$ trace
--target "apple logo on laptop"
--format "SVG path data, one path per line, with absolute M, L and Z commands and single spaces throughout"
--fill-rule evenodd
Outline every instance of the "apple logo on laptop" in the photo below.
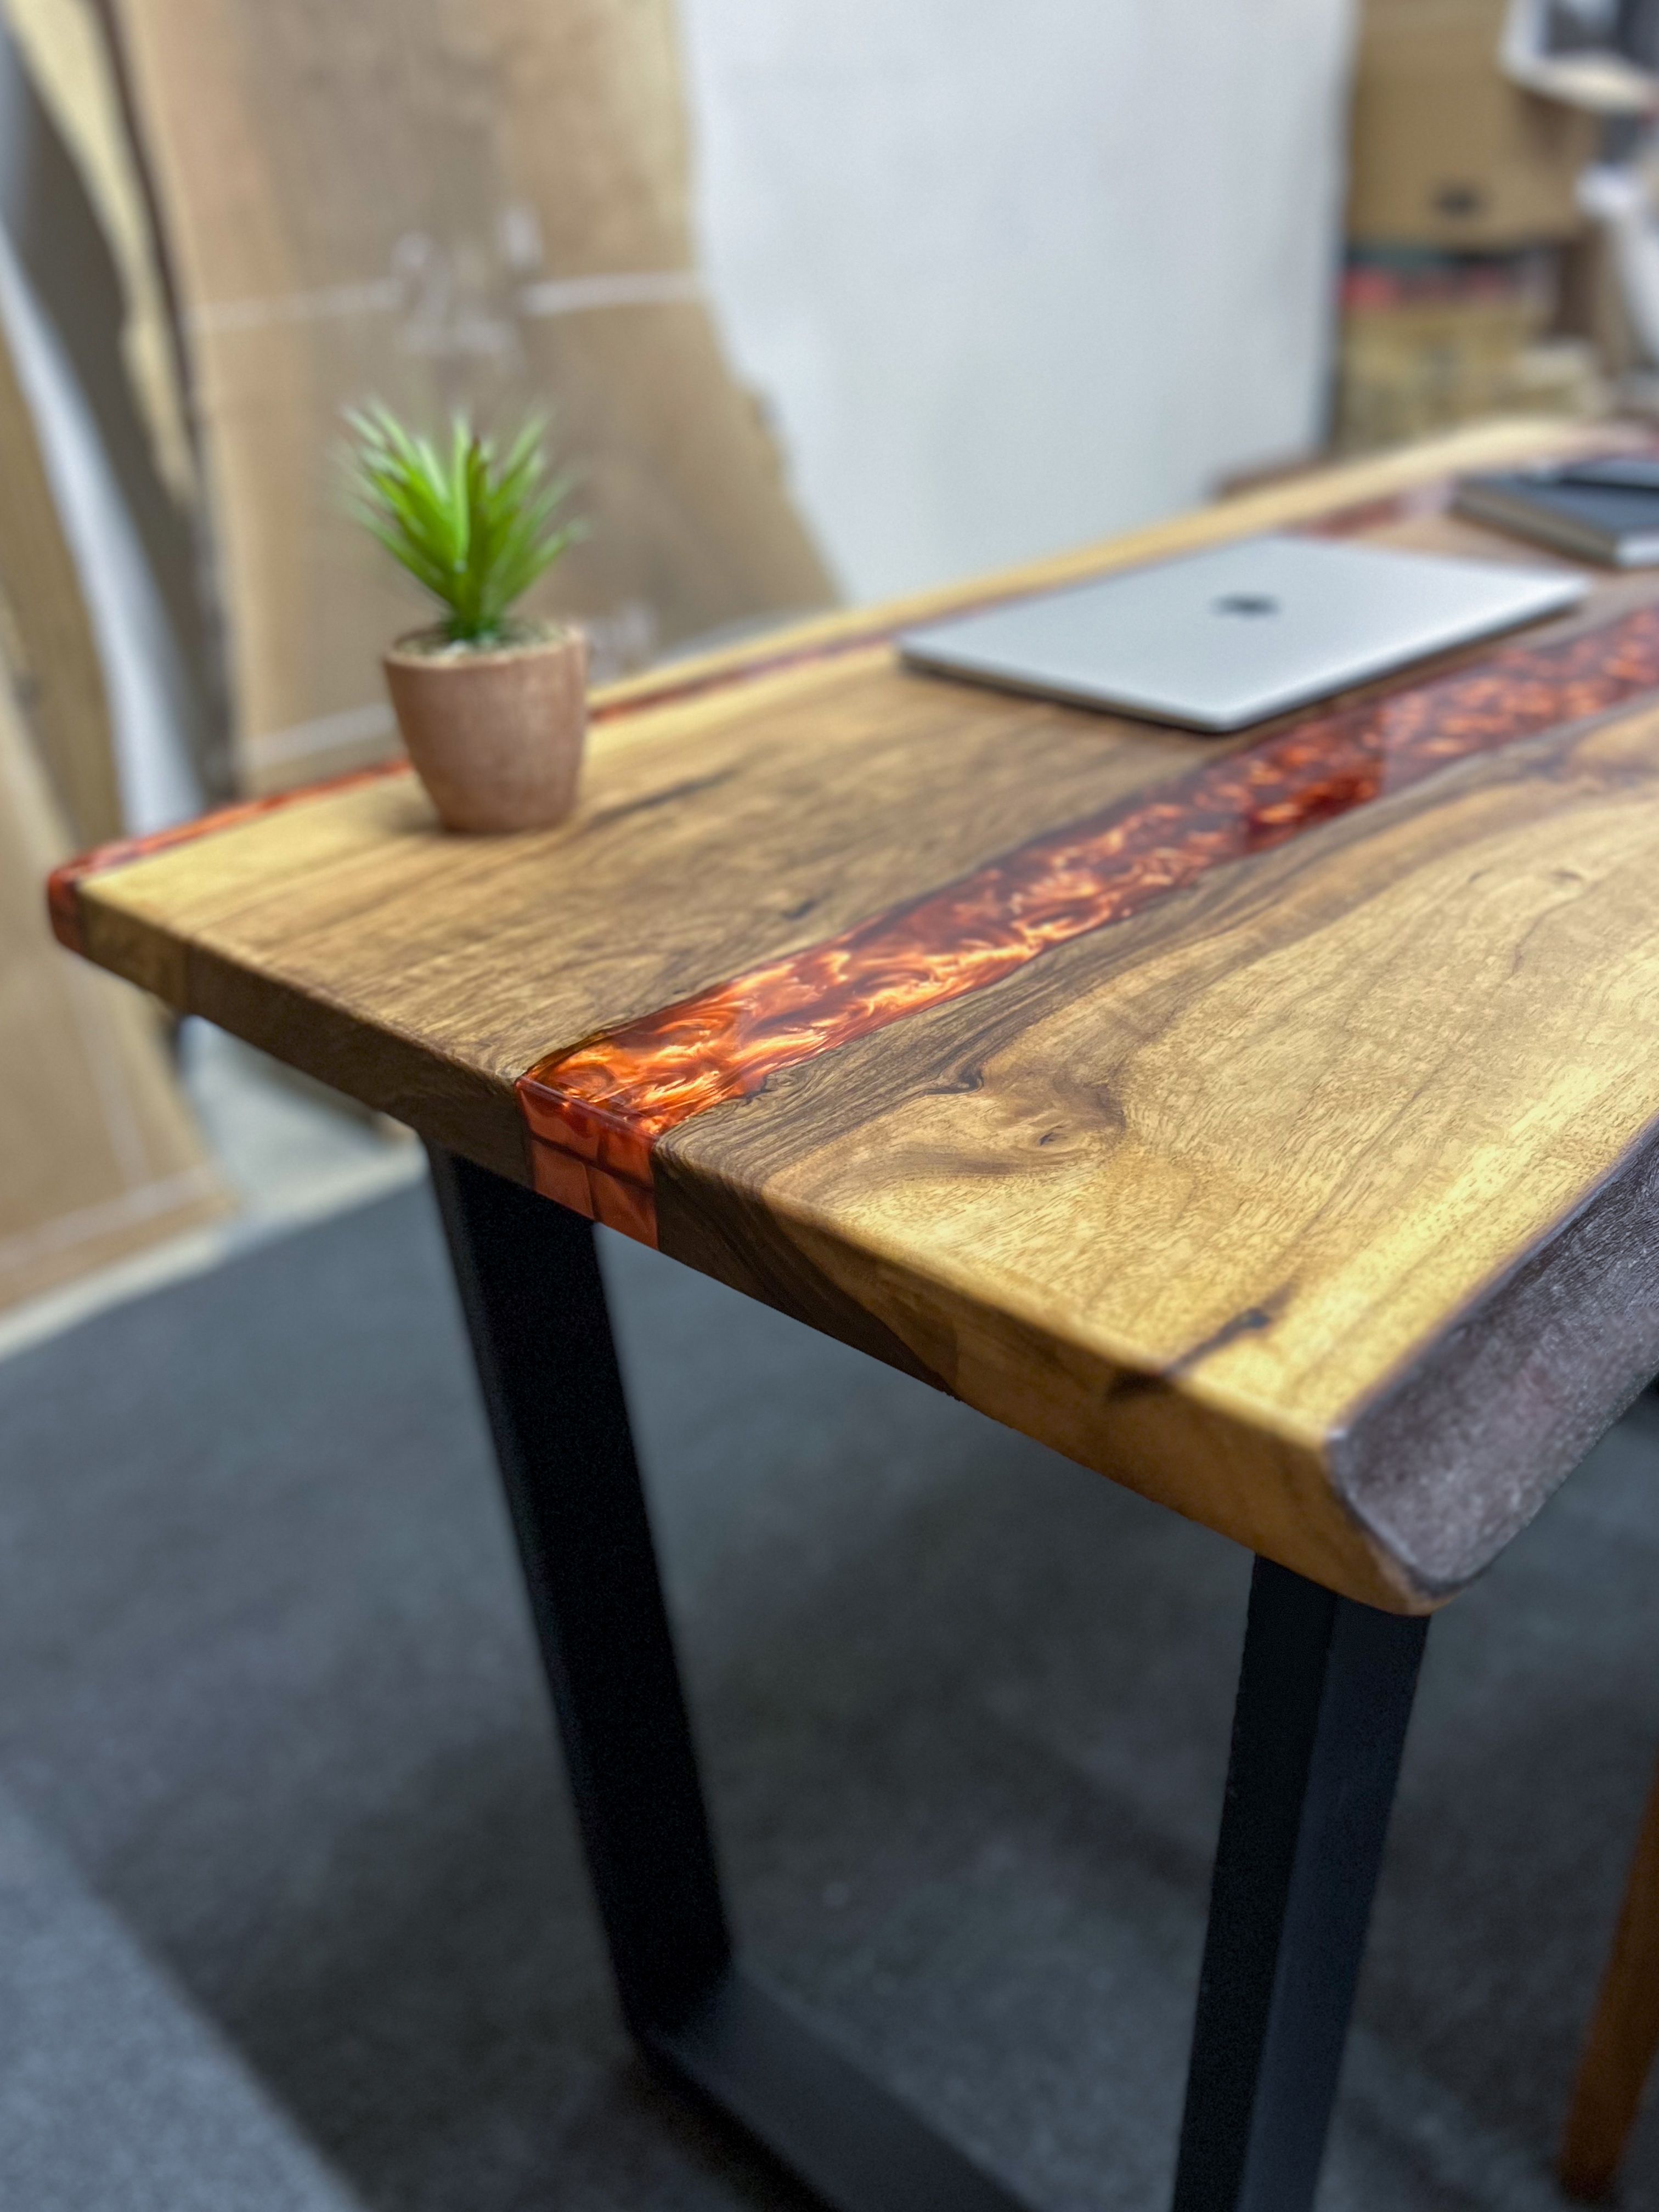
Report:
M 1273 615 L 1279 611 L 1279 601 L 1270 595 L 1240 592 L 1224 595 L 1212 601 L 1212 611 L 1219 614 L 1245 617 L 1255 617 Z

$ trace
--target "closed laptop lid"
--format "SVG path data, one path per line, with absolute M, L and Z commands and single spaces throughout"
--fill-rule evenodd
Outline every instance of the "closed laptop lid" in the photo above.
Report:
M 1236 730 L 1456 646 L 1569 607 L 1585 594 L 1585 580 L 1568 574 L 1273 534 L 910 630 L 897 640 L 906 661 L 929 671 L 1214 732 Z

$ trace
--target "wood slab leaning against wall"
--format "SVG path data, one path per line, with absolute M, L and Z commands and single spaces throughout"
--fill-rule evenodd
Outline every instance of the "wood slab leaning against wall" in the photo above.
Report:
M 0 330 L 0 1310 L 15 1306 L 222 1214 L 231 1202 L 176 1082 L 156 1008 L 80 972 L 52 941 L 38 898 L 39 874 L 85 840 L 119 834 L 124 805 L 96 634 L 6 332 Z M 70 257 L 83 287 L 111 271 L 82 254 Z M 114 292 L 106 302 L 112 338 L 119 321 Z
M 67 958 L 52 939 L 38 896 L 40 874 L 67 850 L 70 842 L 0 666 L 0 1310 L 59 1287 L 74 1278 L 223 1215 L 230 1200 L 173 1079 L 154 1007 Z
M 69 833 L 78 842 L 115 836 L 124 825 L 110 720 L 95 640 L 70 549 L 62 529 L 32 418 L 4 331 L 0 328 L 0 647 L 13 684 L 27 700 L 29 726 Z
M 125 310 L 121 352 L 149 436 L 156 470 L 181 506 L 194 501 L 195 472 L 178 372 L 177 348 L 154 228 L 125 118 L 98 0 L 0 0 L 0 4 L 34 86 L 74 163 L 117 264 Z
M 549 410 L 556 446 L 578 471 L 592 536 L 557 571 L 556 605 L 589 623 L 599 666 L 635 666 L 664 647 L 739 619 L 824 605 L 827 577 L 788 499 L 758 410 L 727 370 L 696 264 L 689 216 L 685 131 L 671 1 L 363 0 L 349 7 L 272 8 L 264 0 L 109 0 L 131 109 L 171 272 L 204 481 L 244 787 L 270 790 L 387 754 L 393 743 L 376 656 L 423 613 L 343 514 L 332 468 L 343 406 L 375 396 L 428 424 L 465 404 L 489 422 Z

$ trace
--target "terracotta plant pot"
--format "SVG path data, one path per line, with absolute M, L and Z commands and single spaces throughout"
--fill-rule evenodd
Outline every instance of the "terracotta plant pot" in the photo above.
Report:
M 586 726 L 587 641 L 580 630 L 537 633 L 486 648 L 451 644 L 437 631 L 405 635 L 382 658 L 386 678 L 404 743 L 445 825 L 454 831 L 498 832 L 547 827 L 563 820 L 574 809 Z

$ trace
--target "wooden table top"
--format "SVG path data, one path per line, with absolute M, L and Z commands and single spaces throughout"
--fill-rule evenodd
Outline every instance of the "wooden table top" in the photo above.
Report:
M 836 617 L 599 694 L 580 816 L 560 830 L 495 840 L 444 835 L 408 772 L 375 773 L 88 857 L 53 880 L 58 934 L 88 957 L 467 1154 L 946 1389 L 1010 1425 L 1340 1591 L 1396 1611 L 1432 1607 L 1491 1561 L 1659 1363 L 1659 578 L 1599 579 L 1584 610 L 1224 743 L 904 672 L 886 641 L 902 621 L 1274 526 L 1543 562 L 1548 556 L 1454 521 L 1444 511 L 1449 473 L 1587 441 L 1587 434 L 1509 423 L 1267 489 L 1060 561 L 884 610 Z

